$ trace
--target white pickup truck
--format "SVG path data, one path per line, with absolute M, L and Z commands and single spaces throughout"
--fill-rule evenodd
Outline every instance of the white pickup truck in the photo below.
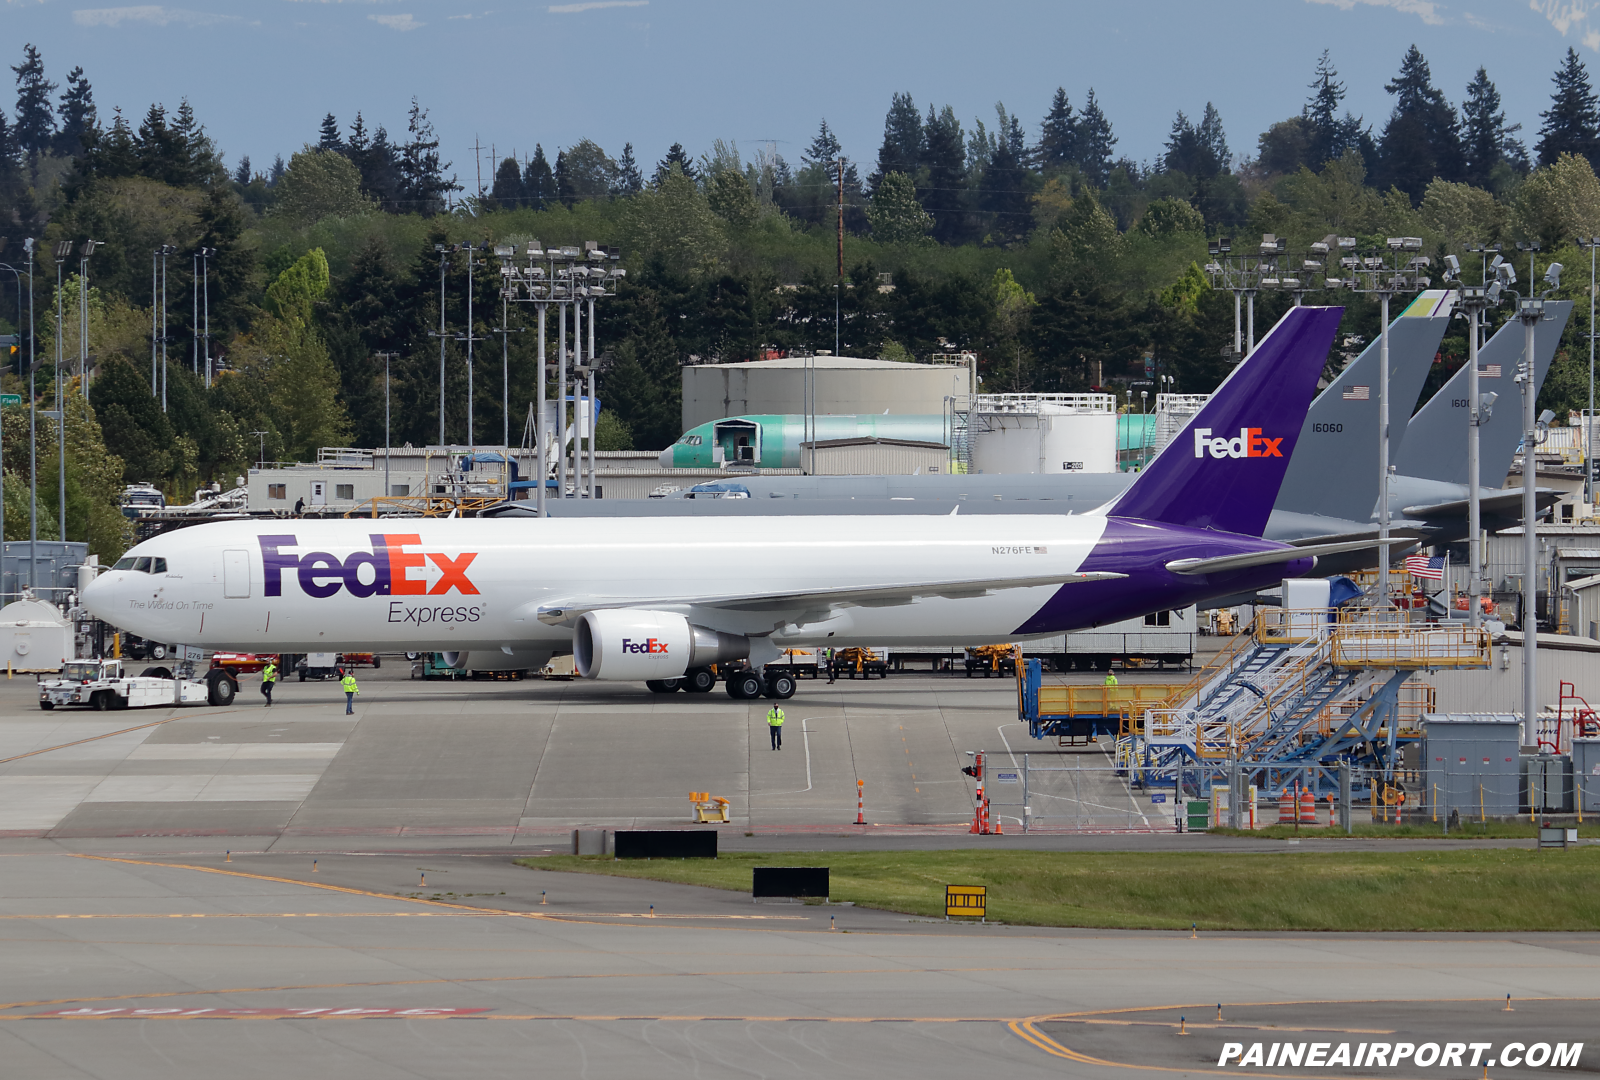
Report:
M 231 701 L 214 701 L 214 689 L 204 682 L 161 674 L 149 673 L 138 676 L 124 675 L 121 659 L 69 661 L 56 678 L 41 679 L 38 684 L 40 709 L 49 711 L 57 706 L 85 706 L 100 711 L 118 709 L 183 705 L 230 704 Z

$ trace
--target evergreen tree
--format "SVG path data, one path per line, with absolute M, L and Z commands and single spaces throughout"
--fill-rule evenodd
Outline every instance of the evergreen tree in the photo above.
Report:
M 214 145 L 197 121 L 193 109 L 185 97 L 181 101 L 173 131 L 182 149 L 186 173 L 184 184 L 198 184 L 208 182 L 220 168 Z
M 1572 153 L 1587 158 L 1593 166 L 1600 160 L 1600 103 L 1592 87 L 1585 67 L 1575 50 L 1569 46 L 1565 59 L 1552 78 L 1556 88 L 1552 96 L 1550 109 L 1539 114 L 1543 121 L 1536 149 L 1539 166 L 1548 166 L 1555 163 L 1561 153 Z
M 1512 136 L 1521 128 L 1520 124 L 1507 126 L 1498 90 L 1488 78 L 1484 68 L 1480 67 L 1467 89 L 1466 97 L 1461 108 L 1462 118 L 1463 180 L 1476 187 L 1490 189 L 1495 171 L 1501 166 L 1526 157 L 1526 150 Z
M 1326 162 L 1342 157 L 1347 150 L 1354 149 L 1370 162 L 1377 154 L 1362 118 L 1354 117 L 1346 110 L 1342 118 L 1338 114 L 1346 92 L 1343 83 L 1339 81 L 1328 51 L 1324 50 L 1317 63 L 1313 82 L 1308 86 L 1313 92 L 1303 109 L 1300 135 L 1304 137 L 1304 160 L 1310 167 L 1319 168 Z
M 627 142 L 617 164 L 614 195 L 624 197 L 639 194 L 643 189 L 643 180 L 631 144 Z
M 499 209 L 506 210 L 517 209 L 525 205 L 521 166 L 514 155 L 505 158 L 500 164 L 494 176 L 490 195 Z
M 895 93 L 885 119 L 884 140 L 878 155 L 877 167 L 871 179 L 874 188 L 889 172 L 898 172 L 914 178 L 923 160 L 924 136 L 921 117 L 909 93 Z
M 1077 126 L 1077 137 L 1075 141 L 1076 163 L 1087 180 L 1102 188 L 1109 179 L 1112 166 L 1112 150 L 1117 140 L 1113 134 L 1111 125 L 1101 109 L 1091 87 Z
M 842 154 L 842 146 L 828 126 L 825 117 L 821 122 L 819 131 L 802 155 L 802 160 L 808 165 L 821 163 L 831 167 Z
M 1049 110 L 1042 124 L 1041 138 L 1036 151 L 1036 164 L 1043 169 L 1059 169 L 1076 162 L 1076 145 L 1078 121 L 1064 89 L 1058 87 Z
M 1208 101 L 1200 124 L 1197 129 L 1198 143 L 1209 167 L 1209 175 L 1231 172 L 1232 155 L 1228 145 L 1219 112 L 1212 103 Z
M 658 187 L 670 172 L 673 165 L 678 165 L 684 176 L 695 181 L 696 175 L 692 162 L 680 142 L 675 142 L 669 149 L 665 157 L 658 163 L 653 178 L 653 183 Z M 559 158 L 558 160 L 558 186 L 559 184 Z
M 1414 43 L 1404 55 L 1399 75 L 1384 87 L 1397 101 L 1381 138 L 1379 149 L 1379 188 L 1393 185 L 1410 196 L 1414 203 L 1420 200 L 1428 184 L 1436 177 L 1453 183 L 1460 179 L 1463 167 L 1457 112 L 1432 84 L 1429 66 Z
M 928 114 L 923 124 L 924 139 L 922 164 L 926 171 L 926 184 L 918 187 L 924 208 L 934 217 L 934 235 L 937 240 L 947 243 L 960 242 L 964 228 L 965 209 L 964 205 L 966 153 L 961 125 L 949 105 L 936 113 L 930 103 Z
M 362 190 L 377 201 L 384 210 L 391 213 L 403 213 L 407 210 L 398 202 L 402 183 L 400 167 L 400 153 L 391 141 L 384 126 L 380 125 L 372 137 L 371 144 L 357 165 L 362 175 Z
M 1181 173 L 1195 179 L 1208 179 L 1229 171 L 1231 153 L 1228 147 L 1219 114 L 1212 103 L 1208 102 L 1201 123 L 1194 126 L 1180 109 L 1177 114 L 1167 141 L 1163 164 L 1166 170 Z
M 535 154 L 525 167 L 523 179 L 523 191 L 527 206 L 536 210 L 547 209 L 556 199 L 556 185 L 553 173 L 542 148 L 542 144 L 536 144 Z
M 439 142 L 426 112 L 414 96 L 408 115 L 408 140 L 401 148 L 398 165 L 400 183 L 399 194 L 402 210 L 430 216 L 446 211 L 448 194 L 461 189 L 454 178 L 445 179 L 444 172 L 452 166 L 440 161 Z
M 570 168 L 568 164 L 566 150 L 558 150 L 557 158 L 554 168 L 554 184 L 555 200 L 570 209 L 577 200 Z
M 979 206 L 990 218 L 989 226 L 992 237 L 999 242 L 1013 242 L 1025 236 L 1032 223 L 1026 170 L 1010 137 L 1000 137 L 996 142 L 991 158 L 980 179 Z
M 170 125 L 164 106 L 152 104 L 138 130 L 135 145 L 140 174 L 175 186 L 184 186 L 189 172 L 188 154 L 182 140 Z
M 57 111 L 60 123 L 56 139 L 56 148 L 59 153 L 75 157 L 83 153 L 92 135 L 97 129 L 97 114 L 92 89 L 80 65 L 69 73 L 67 90 L 60 97 Z
M 16 75 L 17 97 L 12 137 L 23 153 L 32 157 L 49 151 L 55 132 L 55 117 L 51 97 L 58 85 L 46 80 L 40 51 L 30 43 L 25 46 L 23 63 L 11 68 Z
M 269 187 L 274 187 L 288 169 L 280 153 L 275 158 L 270 170 L 267 181 Z
M 242 187 L 248 185 L 252 179 L 250 155 L 243 155 L 233 174 L 233 179 L 236 184 Z
M 344 152 L 344 146 L 336 117 L 330 111 L 321 121 L 319 136 L 318 149 L 333 152 Z

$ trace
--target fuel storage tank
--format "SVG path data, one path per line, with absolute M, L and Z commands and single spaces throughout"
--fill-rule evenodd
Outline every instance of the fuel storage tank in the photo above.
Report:
M 1009 474 L 1057 474 L 1065 472 L 1111 473 L 1117 470 L 1117 415 L 1115 398 L 1108 394 L 1083 393 L 1079 394 L 1022 394 L 978 395 L 972 398 L 966 427 L 971 446 L 971 467 L 973 472 Z

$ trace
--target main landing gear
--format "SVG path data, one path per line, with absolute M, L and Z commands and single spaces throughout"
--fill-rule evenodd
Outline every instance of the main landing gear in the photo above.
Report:
M 737 700 L 758 698 L 762 696 L 785 701 L 794 695 L 796 688 L 795 678 L 787 672 L 775 672 L 764 677 L 752 670 L 747 669 L 730 673 L 725 684 L 729 697 Z

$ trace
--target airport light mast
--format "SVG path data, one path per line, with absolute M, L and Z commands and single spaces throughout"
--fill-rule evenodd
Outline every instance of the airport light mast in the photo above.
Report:
M 1390 300 L 1396 293 L 1409 293 L 1427 289 L 1431 280 L 1422 272 L 1431 265 L 1428 256 L 1421 255 L 1422 239 L 1414 237 L 1388 237 L 1383 248 L 1372 249 L 1361 255 L 1353 254 L 1357 242 L 1352 237 L 1337 237 L 1338 249 L 1352 254 L 1342 255 L 1338 263 L 1343 274 L 1324 278 L 1328 289 L 1343 289 L 1360 294 L 1375 294 L 1380 298 L 1381 324 L 1378 445 L 1379 455 L 1379 498 L 1378 502 L 1379 558 L 1378 600 L 1380 607 L 1389 604 L 1391 467 L 1389 463 L 1390 416 Z
M 1541 294 L 1533 295 L 1536 286 L 1530 282 L 1528 297 L 1518 297 L 1517 317 L 1524 327 L 1524 349 L 1515 378 L 1522 395 L 1523 423 L 1522 505 L 1523 511 L 1523 571 L 1521 624 L 1524 656 L 1523 685 L 1524 737 L 1537 739 L 1537 585 L 1538 561 L 1536 485 L 1537 449 L 1554 414 L 1548 411 L 1536 417 L 1535 412 L 1538 389 L 1536 375 L 1536 327 L 1545 317 L 1545 300 L 1558 289 L 1562 264 L 1551 262 L 1543 279 L 1547 287 Z M 1515 271 L 1506 264 L 1501 264 L 1506 284 L 1515 284 Z M 1554 603 L 1554 588 L 1547 590 L 1548 601 Z M 1532 256 L 1530 252 L 1530 279 L 1533 271 Z
M 1585 502 L 1593 507 L 1595 500 L 1595 462 L 1593 454 L 1593 445 L 1595 422 L 1595 319 L 1596 253 L 1600 248 L 1600 235 L 1577 239 L 1578 246 L 1588 250 L 1591 255 L 1590 326 L 1588 334 L 1589 348 L 1588 405 L 1585 421 L 1583 443 L 1585 479 Z
M 1468 404 L 1467 470 L 1469 475 L 1469 571 L 1471 584 L 1469 603 L 1469 624 L 1475 631 L 1481 624 L 1481 605 L 1487 583 L 1482 573 L 1480 446 L 1480 428 L 1489 418 L 1498 394 L 1479 394 L 1479 368 L 1480 328 L 1483 315 L 1488 307 L 1498 304 L 1505 287 L 1507 273 L 1514 280 L 1514 274 L 1498 253 L 1492 263 L 1484 263 L 1484 284 L 1467 285 L 1459 281 L 1459 260 L 1453 255 L 1445 257 L 1444 280 L 1455 284 L 1460 308 L 1467 313 L 1469 321 Z M 1495 280 L 1488 281 L 1492 270 Z
M 592 349 L 593 299 L 616 295 L 617 284 L 625 277 L 625 270 L 613 265 L 621 258 L 616 249 L 589 243 L 587 265 L 576 265 L 584 262 L 583 253 L 575 246 L 545 248 L 537 239 L 526 246 L 527 265 L 519 267 L 508 259 L 501 262 L 503 294 L 507 302 L 534 303 L 538 314 L 538 363 L 537 386 L 538 410 L 535 422 L 535 442 L 539 473 L 536 506 L 540 516 L 544 514 L 548 471 L 548 428 L 543 411 L 547 393 L 546 320 L 548 305 L 557 304 L 561 327 L 558 349 L 558 406 L 556 410 L 557 439 L 561 452 L 558 464 L 558 496 L 566 497 L 565 419 L 567 384 L 566 373 L 565 306 L 589 299 Z M 592 398 L 592 369 L 588 373 Z

